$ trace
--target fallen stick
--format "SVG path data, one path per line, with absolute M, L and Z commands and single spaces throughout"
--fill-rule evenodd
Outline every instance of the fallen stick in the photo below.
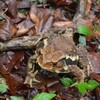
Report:
M 2 43 L 4 42 L 0 42 L 0 52 L 5 51 L 11 50 L 15 50 L 28 49 L 34 48 L 39 41 L 40 41 L 42 37 L 39 35 L 40 36 L 36 35 L 38 36 L 33 36 L 29 37 L 31 36 L 26 36 L 14 38 L 12 40 Z
M 74 20 L 76 20 L 80 18 L 85 17 L 85 13 L 87 0 L 80 0 L 78 5 L 76 13 L 73 19 Z
M 17 37 L 10 40 L 6 42 L 0 42 L 0 52 L 12 50 L 18 50 L 27 49 L 31 49 L 35 47 L 37 46 L 35 45 L 37 45 L 39 41 L 42 41 L 40 40 L 48 37 L 52 34 L 52 31 L 49 30 L 45 32 L 41 32 L 37 34 L 39 35 L 31 36 L 27 36 Z

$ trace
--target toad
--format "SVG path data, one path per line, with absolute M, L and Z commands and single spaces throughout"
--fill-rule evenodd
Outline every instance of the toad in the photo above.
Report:
M 50 34 L 51 35 L 46 38 L 42 39 L 38 44 L 36 50 L 36 55 L 32 56 L 30 59 L 28 64 L 29 68 L 28 76 L 27 75 L 25 83 L 30 83 L 32 87 L 31 81 L 32 82 L 33 81 L 38 82 L 40 82 L 39 81 L 35 79 L 35 75 L 39 72 L 37 70 L 34 74 L 33 71 L 31 69 L 33 68 L 34 70 L 35 66 L 32 66 L 32 62 L 37 63 L 41 68 L 54 73 L 72 73 L 77 79 L 80 82 L 84 81 L 85 77 L 88 76 L 90 69 L 90 65 L 88 59 L 88 53 L 85 47 L 81 44 L 79 44 L 76 46 L 74 41 L 73 38 L 73 32 L 70 32 L 66 31 L 62 34 L 58 34 L 54 33 Z M 30 77 L 31 75 L 31 78 L 28 77 Z

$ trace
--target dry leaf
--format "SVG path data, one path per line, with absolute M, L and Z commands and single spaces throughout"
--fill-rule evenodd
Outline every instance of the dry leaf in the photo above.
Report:
M 57 21 L 59 22 L 54 22 L 53 25 L 55 27 L 73 27 L 74 26 L 74 22 L 70 21 Z
M 93 52 L 94 53 L 89 53 L 89 61 L 91 64 L 91 66 L 94 72 L 96 73 L 100 73 L 100 54 L 97 54 Z
M 88 15 L 91 9 L 92 1 L 91 0 L 87 0 L 85 13 L 87 14 L 85 15 Z
M 11 20 L 8 16 L 4 15 L 3 16 L 6 21 L 4 22 L 6 23 L 1 24 L 0 30 L 1 32 L 0 31 L 0 36 L 1 40 L 7 41 L 8 40 L 12 38 L 15 34 L 17 30 L 15 25 L 11 23 Z
M 15 18 L 17 15 L 17 0 L 8 0 L 9 2 L 8 6 L 8 10 L 13 17 Z
M 23 21 L 17 25 L 18 30 L 16 34 L 17 36 L 21 36 L 26 34 L 28 31 L 29 33 L 29 31 L 34 25 L 30 20 L 28 16 L 27 19 Z

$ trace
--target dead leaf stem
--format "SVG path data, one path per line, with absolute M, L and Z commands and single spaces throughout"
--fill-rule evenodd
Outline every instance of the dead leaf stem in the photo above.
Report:
M 85 16 L 85 12 L 87 0 L 80 0 L 78 5 L 76 13 L 73 19 L 74 20 L 78 20 L 76 19 L 81 18 Z

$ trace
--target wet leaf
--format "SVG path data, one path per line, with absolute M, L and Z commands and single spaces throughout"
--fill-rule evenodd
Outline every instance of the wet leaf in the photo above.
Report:
M 79 0 L 72 0 L 75 2 L 79 2 Z
M 98 81 L 93 80 L 89 80 L 88 83 L 88 88 L 89 90 L 93 90 L 100 85 L 100 83 L 96 82 Z
M 11 39 L 15 34 L 17 30 L 15 25 L 12 24 L 11 20 L 8 16 L 4 15 L 2 16 L 5 20 L 5 21 L 2 25 L 1 23 L 0 32 L 0 40 L 2 41 L 6 41 Z
M 10 99 L 13 100 L 25 100 L 21 97 L 15 96 L 10 96 Z
M 89 27 L 85 25 L 79 25 L 77 28 L 78 33 L 80 34 L 87 35 L 91 35 L 92 33 Z
M 85 46 L 86 46 L 86 38 L 85 37 L 80 35 L 79 38 L 79 42 Z
M 12 94 L 15 94 L 17 90 L 21 87 L 24 81 L 23 80 L 22 76 L 20 76 L 16 74 L 7 74 L 9 75 L 4 75 L 6 78 L 7 83 Z
M 51 15 L 52 11 L 49 9 L 47 9 L 37 8 L 37 5 L 32 5 L 31 8 L 30 12 L 30 16 L 31 20 L 35 23 L 36 33 L 38 33 L 42 31 L 43 30 L 47 30 L 52 26 L 53 18 Z
M 76 86 L 78 89 L 80 93 L 85 94 L 87 93 L 87 90 L 93 90 L 98 86 L 100 85 L 100 83 L 99 83 L 94 80 L 90 80 L 87 82 L 82 82 L 76 85 Z
M 17 27 L 18 29 L 16 33 L 17 36 L 21 36 L 27 34 L 28 31 L 29 33 L 29 31 L 34 25 L 30 20 L 30 18 L 28 16 L 27 19 L 18 24 Z
M 40 3 L 41 3 L 45 0 L 38 0 L 39 2 Z
M 100 19 L 99 21 L 100 13 L 99 15 L 100 7 L 100 0 L 81 0 L 82 2 L 86 1 L 85 7 L 84 16 L 81 16 L 81 18 L 76 18 L 73 22 L 74 15 L 77 15 L 77 9 L 80 8 L 79 10 L 83 10 L 84 10 L 84 4 L 81 8 L 79 6 L 80 1 L 78 0 L 0 0 L 0 40 L 1 48 L 3 43 L 6 47 L 7 42 L 14 38 L 12 37 L 21 36 L 20 38 L 22 38 L 27 35 L 30 36 L 36 35 L 37 33 L 44 32 L 47 30 L 52 30 L 49 28 L 56 28 L 61 32 L 55 31 L 51 32 L 53 33 L 57 33 L 62 34 L 62 33 L 63 27 L 67 27 L 65 28 L 69 30 L 72 29 L 72 33 L 77 32 L 76 27 L 82 25 L 88 26 L 88 27 L 93 34 L 91 36 L 91 34 L 87 36 L 87 31 L 82 30 L 83 33 L 78 34 L 76 41 L 75 42 L 76 44 L 80 42 L 81 43 L 85 45 L 87 40 L 89 50 L 88 48 L 89 54 L 92 56 L 89 56 L 89 63 L 90 63 L 94 73 L 90 78 L 100 82 L 100 75 L 96 73 L 100 73 L 100 55 L 99 57 L 100 51 L 99 43 L 100 41 Z M 64 38 L 56 37 L 52 38 L 51 37 L 51 41 L 49 41 L 51 45 L 49 45 L 38 52 L 42 55 L 43 55 L 43 59 L 41 64 L 44 65 L 43 67 L 38 69 L 40 73 L 35 77 L 41 81 L 43 82 L 34 84 L 32 88 L 27 85 L 28 84 L 23 84 L 28 71 L 26 63 L 28 62 L 28 58 L 27 61 L 24 56 L 25 55 L 26 57 L 26 54 L 22 52 L 18 51 L 18 52 L 14 51 L 4 52 L 0 52 L 0 70 L 1 76 L 5 77 L 6 81 L 3 83 L 7 82 L 9 89 L 6 93 L 0 94 L 0 100 L 3 99 L 12 99 L 10 98 L 9 98 L 12 94 L 16 96 L 20 95 L 22 96 L 27 100 L 32 100 L 32 96 L 34 96 L 38 93 L 43 92 L 51 92 L 56 93 L 57 96 L 54 98 L 57 100 L 73 100 L 73 98 L 76 100 L 80 98 L 81 95 L 79 94 L 78 93 L 74 87 L 67 88 L 59 82 L 59 76 L 61 77 L 65 76 L 65 73 L 57 75 L 59 74 L 55 73 L 51 73 L 50 70 L 47 71 L 42 68 L 47 68 L 48 69 L 52 66 L 51 62 L 49 67 L 48 61 L 57 62 L 57 64 L 53 63 L 53 68 L 57 68 L 56 70 L 62 69 L 64 63 L 60 61 L 60 57 L 64 53 L 69 55 L 70 48 L 71 50 L 71 54 L 74 54 L 75 47 L 72 44 L 72 42 L 70 38 L 64 42 Z M 84 94 L 84 98 L 89 99 L 95 99 L 95 98 L 99 100 L 100 96 L 100 92 L 93 94 L 92 91 L 85 95 Z M 83 37 L 78 38 L 79 34 L 85 35 L 86 39 Z M 90 85 L 88 84 L 91 90 L 96 86 L 94 85 Z M 70 86 L 71 82 L 67 80 L 67 86 Z M 89 90 L 89 89 L 81 87 L 86 91 Z M 67 44 L 71 44 L 71 47 L 70 45 L 66 46 L 66 41 L 67 41 Z M 35 52 L 36 48 L 34 48 L 31 50 Z M 27 52 L 30 57 L 33 53 L 29 54 L 29 52 Z M 98 26 L 97 27 L 94 31 L 94 26 Z M 9 44 L 10 46 L 14 43 L 12 42 L 13 43 Z M 78 13 L 80 16 L 80 11 L 79 11 Z M 39 46 L 42 46 L 41 42 Z M 80 75 L 75 78 L 82 76 Z M 98 94 L 98 97 L 95 95 L 96 94 Z M 37 67 L 34 69 L 37 70 Z M 95 37 L 95 41 L 94 43 L 94 39 Z M 31 76 L 30 74 L 30 78 L 31 80 Z M 61 27 L 62 29 L 58 28 Z M 95 54 L 90 53 L 92 52 Z M 70 74 L 67 75 L 70 76 Z M 33 1 L 35 2 L 30 2 Z M 80 39 L 79 41 L 77 40 Z M 54 60 L 53 58 L 54 55 Z M 39 75 L 40 77 L 37 76 Z
M 21 0 L 21 2 L 18 2 L 17 7 L 18 8 L 20 9 L 18 10 L 25 10 L 29 8 L 30 8 L 30 1 L 32 0 Z M 25 12 L 25 14 L 26 14 L 26 13 Z
M 100 75 L 94 72 L 91 72 L 89 75 L 90 78 L 93 79 L 94 79 L 98 82 L 100 82 Z
M 57 95 L 53 93 L 39 93 L 41 94 L 37 94 L 33 99 L 34 100 L 51 100 Z
M 100 49 L 100 45 L 98 45 L 98 49 Z
M 16 1 L 18 0 L 8 0 L 9 2 L 8 6 L 8 10 L 12 16 L 11 17 L 15 18 L 17 15 L 17 2 Z
M 2 15 L 1 17 L 0 15 L 0 21 L 4 20 L 3 19 Z
M 91 2 L 91 0 L 87 0 L 85 13 L 88 15 L 91 9 L 92 0 Z
M 37 1 L 39 0 L 30 0 L 32 2 Z
M 96 0 L 98 4 L 99 2 L 100 4 L 100 0 Z
M 79 83 L 77 86 L 78 89 L 80 93 L 85 94 L 87 93 L 87 90 L 86 89 L 88 88 L 88 84 L 85 82 L 81 82 L 83 83 Z
M 7 91 L 8 87 L 6 84 L 2 83 L 0 83 L 0 93 L 5 93 Z
M 1 57 L 0 62 L 0 74 L 1 72 L 6 79 L 6 81 L 9 87 L 10 92 L 14 94 L 19 87 L 23 84 L 23 80 L 24 81 L 22 76 L 23 74 L 21 70 L 23 65 L 22 66 L 22 61 L 24 58 L 24 52 L 21 52 L 17 51 L 19 52 L 16 51 L 15 53 L 10 51 L 8 52 L 4 52 L 0 54 Z M 17 70 L 19 70 L 20 68 L 20 71 L 18 73 L 17 75 Z
M 71 4 L 72 4 L 72 0 L 48 0 L 48 2 L 56 4 L 58 6 L 68 5 L 67 6 Z
M 64 77 L 60 78 L 61 83 L 65 86 L 68 87 L 74 83 L 74 81 L 70 78 L 69 78 Z
M 91 67 L 93 71 L 93 72 L 98 73 L 100 73 L 100 54 L 94 53 L 96 52 L 93 52 L 89 53 L 89 61 L 91 65 Z
M 40 16 L 38 16 L 38 12 L 39 13 L 37 8 L 36 5 L 32 5 L 31 8 L 30 13 L 30 17 L 32 21 L 36 24 L 36 32 L 40 31 L 39 30 L 40 22 Z
M 58 27 L 71 27 L 75 24 L 71 21 L 58 21 L 60 22 L 55 22 L 54 21 L 53 26 Z

